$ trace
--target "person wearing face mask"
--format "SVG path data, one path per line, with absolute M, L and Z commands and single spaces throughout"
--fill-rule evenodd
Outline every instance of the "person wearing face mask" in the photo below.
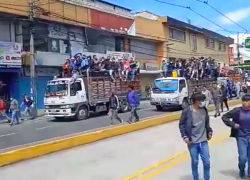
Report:
M 18 101 L 15 99 L 11 97 L 10 100 L 11 101 L 10 104 L 10 112 L 12 112 L 12 116 L 10 124 L 12 126 L 16 124 L 19 124 L 20 123 L 19 120 L 20 115 L 18 107 L 19 107 L 18 105 Z
M 238 161 L 239 175 L 241 179 L 245 179 L 248 175 L 247 179 L 250 180 L 250 94 L 245 94 L 242 98 L 242 105 L 241 107 L 237 107 L 226 113 L 222 116 L 222 120 L 226 126 L 230 127 L 231 129 L 231 133 L 230 137 L 234 137 L 236 139 L 236 143 L 238 151 Z M 247 176 L 245 171 L 246 165 L 246 163 L 248 163 Z
M 210 180 L 210 159 L 208 142 L 212 137 L 213 130 L 212 129 L 209 122 L 210 120 L 207 108 L 205 106 L 205 97 L 202 93 L 198 93 L 191 96 L 192 105 L 185 108 L 182 112 L 179 123 L 179 128 L 181 136 L 187 145 L 190 154 L 191 160 L 191 168 L 192 172 L 193 180 L 199 180 L 198 166 L 199 160 L 199 154 L 203 164 L 204 171 L 203 169 L 203 173 L 204 180 Z

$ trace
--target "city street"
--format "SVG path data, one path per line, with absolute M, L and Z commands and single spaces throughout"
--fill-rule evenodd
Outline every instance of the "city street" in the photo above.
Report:
M 71 135 L 76 133 L 80 133 L 109 126 L 110 126 L 110 120 L 106 114 L 101 116 L 93 116 L 87 120 L 79 121 L 72 121 L 68 120 L 62 121 L 56 121 L 52 118 L 44 117 L 40 117 L 36 120 L 27 121 L 22 124 L 14 126 L 10 126 L 7 124 L 0 124 L 0 151 L 6 151 L 14 148 L 18 148 L 22 146 L 27 146 L 28 144 L 37 143 L 49 140 L 63 136 Z M 141 119 L 145 118 L 149 118 L 153 116 L 165 114 L 172 112 L 176 113 L 177 111 L 176 109 L 172 109 L 161 112 L 157 112 L 154 106 L 151 106 L 148 101 L 142 101 L 138 113 Z M 129 116 L 129 112 L 127 113 L 119 114 L 121 118 L 122 118 L 126 121 Z

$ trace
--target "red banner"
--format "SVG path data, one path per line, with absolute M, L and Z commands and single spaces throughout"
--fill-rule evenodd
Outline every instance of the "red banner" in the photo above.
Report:
M 234 60 L 234 54 L 233 47 L 229 47 L 228 50 L 229 64 L 229 65 L 233 65 L 235 63 Z

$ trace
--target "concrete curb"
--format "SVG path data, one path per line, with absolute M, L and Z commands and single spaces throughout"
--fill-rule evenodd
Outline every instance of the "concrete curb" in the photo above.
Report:
M 18 149 L 1 153 L 0 154 L 0 167 L 11 164 L 21 161 L 37 157 L 55 152 L 67 149 L 97 141 L 116 136 L 143 129 L 147 128 L 161 124 L 177 120 L 180 118 L 180 112 L 178 112 L 173 114 L 154 117 L 151 119 L 146 120 L 133 124 L 126 124 L 119 126 L 103 129 L 96 131 L 77 135 L 48 142 L 39 144 Z M 234 101 L 229 101 L 229 105 L 232 106 L 239 104 L 241 100 L 232 100 Z M 209 106 L 208 110 L 210 111 L 214 110 L 214 106 Z

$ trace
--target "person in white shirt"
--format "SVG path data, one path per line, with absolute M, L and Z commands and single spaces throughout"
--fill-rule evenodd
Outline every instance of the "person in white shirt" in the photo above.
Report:
M 206 98 L 205 101 L 205 107 L 207 108 L 209 104 L 212 99 L 212 97 L 211 92 L 205 87 L 207 86 L 204 86 L 202 92 L 203 96 L 204 94 Z
M 238 80 L 235 84 L 235 88 L 237 97 L 238 100 L 240 98 L 241 84 L 240 80 L 239 82 Z

